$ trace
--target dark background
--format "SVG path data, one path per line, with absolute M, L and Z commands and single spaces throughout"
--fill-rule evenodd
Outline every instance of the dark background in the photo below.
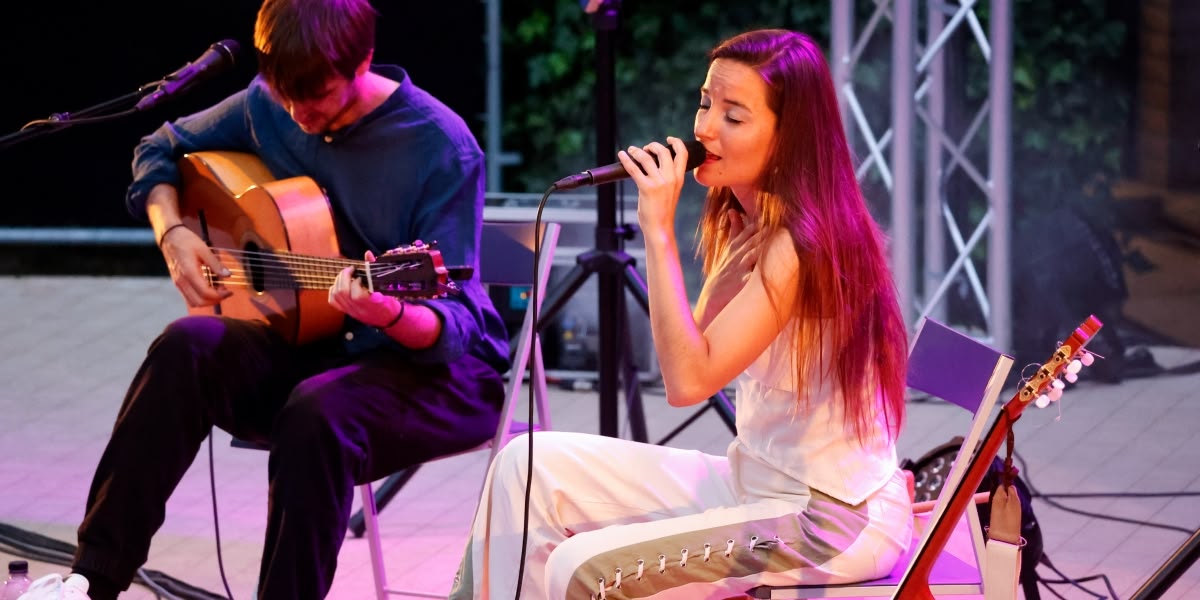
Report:
M 131 178 L 130 163 L 137 140 L 167 120 L 201 109 L 244 86 L 256 72 L 251 32 L 259 3 L 247 0 L 214 0 L 196 1 L 132 0 L 112 3 L 75 0 L 64 2 L 13 1 L 0 8 L 0 88 L 4 107 L 0 112 L 0 137 L 15 133 L 26 123 L 58 113 L 79 111 L 129 94 L 198 58 L 214 42 L 233 37 L 242 47 L 235 69 L 198 86 L 185 96 L 143 113 L 100 124 L 81 123 L 0 150 L 0 173 L 5 197 L 0 215 L 0 227 L 135 227 L 143 225 L 125 211 L 123 197 Z M 375 62 L 399 64 L 407 68 L 414 82 L 434 94 L 463 116 L 482 143 L 485 70 L 483 31 L 484 4 L 478 0 L 444 0 L 437 2 L 375 1 L 381 15 L 378 25 Z M 30 248 L 0 245 L 0 272 L 24 268 L 42 272 L 59 270 Z M 90 248 L 89 253 L 148 254 L 161 263 L 154 248 L 114 250 Z M 102 261 L 91 273 L 122 269 L 121 260 Z

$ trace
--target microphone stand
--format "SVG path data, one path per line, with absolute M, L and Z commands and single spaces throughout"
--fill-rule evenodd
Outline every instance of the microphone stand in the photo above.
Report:
M 634 266 L 635 260 L 623 251 L 623 242 L 636 234 L 632 228 L 616 225 L 616 187 L 613 182 L 597 186 L 597 222 L 595 230 L 596 248 L 578 255 L 575 266 L 561 284 L 547 294 L 539 319 L 541 328 L 552 322 L 567 301 L 593 272 L 598 277 L 598 388 L 600 399 L 600 434 L 612 437 L 618 437 L 618 365 L 622 366 L 632 439 L 645 442 L 647 435 L 638 386 L 636 368 L 628 356 L 622 362 L 622 354 L 628 352 L 630 346 L 625 299 L 621 275 L 637 280 L 629 285 L 641 304 L 648 308 L 647 293 Z M 603 0 L 593 15 L 596 42 L 596 151 L 598 164 L 615 163 L 615 35 L 619 22 L 619 0 Z
M 618 382 L 623 379 L 631 436 L 634 441 L 647 442 L 647 434 L 636 368 L 633 361 L 624 290 L 628 289 L 643 310 L 649 312 L 647 287 L 636 268 L 636 261 L 624 251 L 624 242 L 633 238 L 637 232 L 635 226 L 616 224 L 616 184 L 608 183 L 597 186 L 597 223 L 595 231 L 596 248 L 578 255 L 575 266 L 558 286 L 547 294 L 539 320 L 541 329 L 545 328 L 592 273 L 598 276 L 598 386 L 600 405 L 600 434 L 612 437 L 618 437 Z M 596 33 L 596 136 L 597 164 L 617 163 L 615 133 L 615 42 L 619 21 L 619 0 L 603 0 L 592 17 Z M 732 433 L 736 433 L 733 404 L 719 391 L 700 412 L 714 408 Z M 657 443 L 665 444 L 698 417 L 698 412 Z
M 132 105 L 160 82 L 155 82 L 141 87 L 136 91 L 75 112 L 54 113 L 46 119 L 31 122 L 15 132 L 0 137 L 0 150 L 54 132 L 61 131 L 75 124 L 103 122 L 137 112 L 129 109 L 114 113 L 108 112 L 124 105 Z

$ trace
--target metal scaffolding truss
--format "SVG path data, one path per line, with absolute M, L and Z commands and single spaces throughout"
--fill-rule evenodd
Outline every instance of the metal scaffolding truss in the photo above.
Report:
M 919 0 L 874 0 L 873 12 L 856 36 L 854 18 L 857 0 L 831 0 L 831 64 L 848 135 L 865 145 L 865 154 L 857 173 L 860 180 L 874 172 L 891 195 L 891 260 L 901 304 L 913 324 L 928 316 L 944 319 L 946 293 L 962 275 L 986 322 L 987 330 L 981 337 L 1003 351 L 1011 348 L 1011 291 L 1010 264 L 1012 0 L 990 0 L 988 38 L 976 13 L 977 0 L 961 0 L 951 3 L 929 0 L 924 3 L 926 20 L 924 44 L 918 44 L 916 24 Z M 988 96 L 957 140 L 944 128 L 946 107 L 944 53 L 949 37 L 965 27 L 989 67 Z M 856 90 L 854 74 L 872 37 L 887 32 L 885 21 L 891 24 L 891 124 L 882 129 L 870 121 Z M 960 222 L 950 210 L 945 182 L 959 170 L 973 182 L 987 203 L 982 215 L 975 223 Z M 986 120 L 988 125 L 986 173 L 967 156 L 967 148 L 980 132 Z M 917 121 L 924 126 L 924 202 L 917 204 Z M 971 254 L 987 235 L 986 283 L 980 276 Z M 923 257 L 917 257 L 916 208 L 923 207 Z M 922 265 L 921 292 L 918 296 L 917 265 Z M 947 237 L 955 255 L 947 256 Z

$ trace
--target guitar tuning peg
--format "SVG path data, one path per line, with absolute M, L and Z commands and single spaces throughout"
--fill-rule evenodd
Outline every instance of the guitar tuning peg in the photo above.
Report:
M 1076 383 L 1078 380 L 1078 374 L 1074 372 L 1068 372 L 1064 374 L 1064 378 L 1070 383 Z
M 1047 394 L 1050 400 L 1050 401 L 1054 402 L 1060 400 L 1062 396 L 1063 392 L 1063 388 L 1052 387 Z
M 1079 359 L 1083 365 L 1087 366 L 1091 366 L 1095 360 L 1095 356 L 1090 352 L 1083 351 L 1080 355 Z
M 1072 373 L 1070 374 L 1078 373 L 1082 369 L 1083 365 L 1080 359 L 1075 359 L 1070 361 L 1065 369 L 1067 373 Z
M 1051 386 L 1052 389 L 1062 390 L 1065 389 L 1065 384 L 1060 380 L 1056 379 L 1052 381 Z
M 1039 395 L 1035 401 L 1035 405 L 1039 408 L 1046 408 L 1051 402 L 1049 397 L 1045 394 Z

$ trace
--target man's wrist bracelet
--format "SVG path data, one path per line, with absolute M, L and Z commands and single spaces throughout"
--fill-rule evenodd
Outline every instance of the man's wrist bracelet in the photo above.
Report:
M 165 229 L 159 238 L 156 245 L 161 248 L 163 242 L 166 238 L 168 234 L 176 228 L 185 227 L 185 223 L 177 223 Z
M 395 317 L 391 321 L 377 328 L 382 331 L 386 331 L 398 323 L 403 318 L 407 302 L 400 301 L 400 307 Z

